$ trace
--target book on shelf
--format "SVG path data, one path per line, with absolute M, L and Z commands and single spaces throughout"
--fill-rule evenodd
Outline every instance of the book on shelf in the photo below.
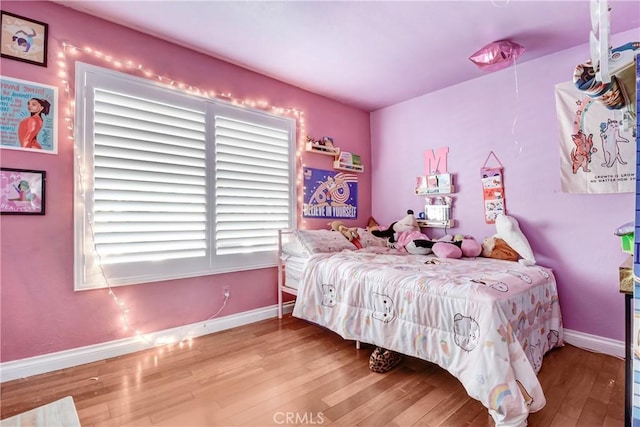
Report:
M 339 163 L 346 166 L 354 164 L 353 163 L 352 158 L 352 154 L 348 152 L 342 152 L 340 153 L 339 158 Z
M 438 183 L 437 187 L 450 187 L 452 184 L 451 174 L 447 173 L 441 173 L 443 174 L 439 174 L 435 175 Z

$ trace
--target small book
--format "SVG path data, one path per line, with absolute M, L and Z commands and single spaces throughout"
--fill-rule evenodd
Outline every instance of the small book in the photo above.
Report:
M 450 187 L 452 184 L 451 175 L 448 173 L 443 173 L 445 174 L 440 174 L 436 175 L 438 183 L 438 187 Z
M 340 153 L 339 160 L 340 164 L 348 165 L 352 165 L 353 163 L 352 158 L 352 154 L 348 152 L 344 152 L 344 151 Z

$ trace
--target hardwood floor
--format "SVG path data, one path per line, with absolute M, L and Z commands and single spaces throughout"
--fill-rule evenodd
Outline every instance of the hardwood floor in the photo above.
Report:
M 360 351 L 350 342 L 329 331 L 290 316 L 281 319 L 272 319 L 201 337 L 181 346 L 163 347 L 1 384 L 0 389 L 0 418 L 6 418 L 69 395 L 73 396 L 82 426 L 162 426 L 169 427 L 299 425 L 382 426 L 485 426 L 490 424 L 487 411 L 479 402 L 469 398 L 461 384 L 445 370 L 420 359 L 405 358 L 401 365 L 386 374 L 373 373 L 368 368 L 368 359 L 373 347 L 364 344 Z M 624 361 L 613 357 L 589 352 L 567 345 L 546 355 L 539 377 L 548 402 L 542 410 L 529 416 L 528 424 L 532 427 L 557 426 L 622 426 L 624 418 Z

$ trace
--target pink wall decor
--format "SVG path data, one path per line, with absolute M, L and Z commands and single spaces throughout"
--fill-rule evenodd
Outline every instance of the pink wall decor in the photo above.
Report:
M 449 147 L 441 147 L 435 150 L 424 150 L 424 160 L 425 164 L 424 169 L 424 175 L 431 175 L 437 173 L 448 173 L 447 156 L 449 151 Z

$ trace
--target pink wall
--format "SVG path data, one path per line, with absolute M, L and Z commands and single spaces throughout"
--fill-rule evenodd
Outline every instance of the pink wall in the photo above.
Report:
M 45 216 L 1 216 L 0 268 L 1 334 L 0 360 L 4 362 L 129 337 L 133 331 L 123 331 L 119 310 L 106 290 L 73 292 L 73 189 L 74 167 L 73 145 L 64 126 L 64 114 L 59 114 L 59 151 L 57 155 L 1 150 L 1 166 L 47 171 L 47 203 Z M 232 65 L 49 2 L 21 2 L 3 1 L 2 10 L 49 23 L 49 66 L 45 68 L 3 58 L 1 75 L 57 86 L 62 108 L 67 104 L 58 74 L 57 56 L 63 41 L 83 48 L 88 46 L 119 59 L 136 61 L 167 76 L 203 89 L 230 92 L 238 99 L 266 100 L 273 106 L 294 107 L 304 111 L 307 133 L 317 138 L 329 134 L 342 149 L 361 154 L 366 171 L 359 176 L 359 217 L 357 221 L 345 221 L 348 225 L 365 224 L 371 211 L 369 114 Z M 276 269 L 272 268 L 254 271 L 115 288 L 116 294 L 130 309 L 130 322 L 132 329 L 149 332 L 185 325 L 205 320 L 220 308 L 223 285 L 231 288 L 231 298 L 221 316 L 274 305 L 276 301 Z M 330 170 L 332 157 L 304 153 L 299 164 Z M 314 220 L 302 223 L 305 228 L 325 228 L 327 220 Z M 77 59 L 103 66 L 107 64 L 81 55 Z
M 534 250 L 539 264 L 553 268 L 556 275 L 565 327 L 572 330 L 616 340 L 624 340 L 624 298 L 618 288 L 618 267 L 625 257 L 620 248 L 620 240 L 612 234 L 618 226 L 634 219 L 634 194 L 580 195 L 562 193 L 560 189 L 559 130 L 556 117 L 554 85 L 571 80 L 575 65 L 589 57 L 587 44 L 497 72 L 372 113 L 373 214 L 377 220 L 387 223 L 401 217 L 406 209 L 421 210 L 425 200 L 413 194 L 415 177 L 423 174 L 423 150 L 449 147 L 448 170 L 455 175 L 457 190 L 453 212 L 460 225 L 452 231 L 471 235 L 480 240 L 495 233 L 495 228 L 484 223 L 482 212 L 482 195 L 479 177 L 481 168 L 490 151 L 494 151 L 504 166 L 507 213 L 517 217 Z M 638 40 L 638 30 L 613 36 L 613 46 Z M 443 231 L 436 230 L 431 233 L 438 237 Z

